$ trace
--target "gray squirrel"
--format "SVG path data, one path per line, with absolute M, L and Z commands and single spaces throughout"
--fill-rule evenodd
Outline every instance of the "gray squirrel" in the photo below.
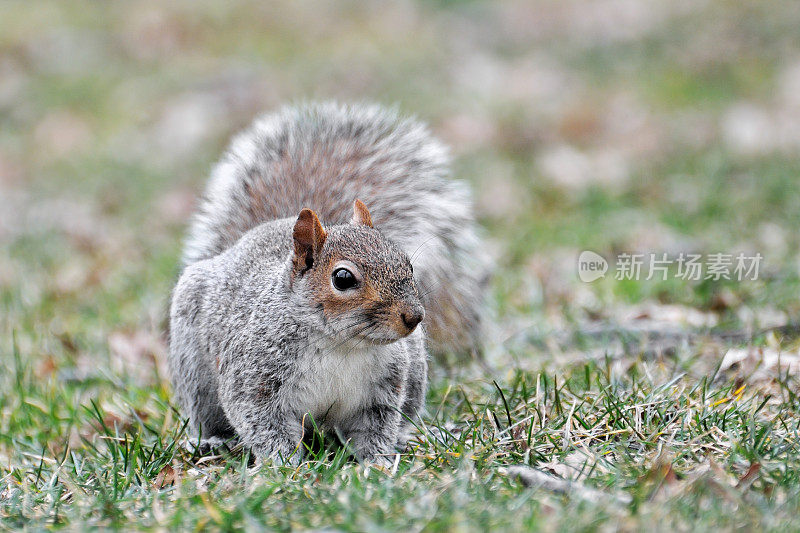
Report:
M 189 420 L 189 431 L 212 444 L 234 437 L 260 457 L 300 462 L 303 437 L 313 424 L 336 431 L 363 461 L 387 462 L 424 406 L 427 378 L 427 345 L 435 351 L 475 351 L 480 345 L 482 302 L 487 272 L 466 186 L 447 177 L 447 152 L 420 123 L 378 106 L 323 103 L 288 107 L 259 119 L 235 139 L 213 171 L 204 197 L 193 221 L 183 255 L 183 269 L 171 301 L 169 366 L 176 400 Z

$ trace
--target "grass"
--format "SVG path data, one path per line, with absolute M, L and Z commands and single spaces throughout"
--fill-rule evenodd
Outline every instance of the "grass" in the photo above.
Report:
M 375 10 L 344 3 L 331 9 L 298 2 L 267 10 L 256 2 L 224 3 L 9 3 L 0 19 L 0 366 L 0 529 L 234 529 L 441 530 L 800 530 L 800 318 L 798 258 L 800 139 L 780 121 L 797 116 L 797 9 L 751 2 L 645 9 L 629 5 L 618 24 L 592 15 L 590 4 L 475 2 L 400 3 Z M 455 175 L 470 182 L 496 266 L 489 302 L 486 364 L 433 368 L 425 418 L 392 471 L 359 466 L 328 438 L 299 467 L 255 466 L 245 450 L 202 456 L 184 448 L 184 421 L 174 406 L 164 364 L 164 311 L 175 280 L 183 229 L 209 169 L 231 135 L 264 109 L 307 98 L 375 99 L 421 115 L 455 151 Z M 762 252 L 763 272 L 757 281 L 599 281 L 584 285 L 575 276 L 577 254 L 587 248 L 612 259 L 619 252 Z M 769 120 L 755 148 L 737 139 L 736 111 L 745 108 Z M 544 473 L 531 484 L 521 466 Z
M 7 527 L 77 524 L 108 527 L 171 527 L 180 528 L 264 526 L 277 529 L 334 527 L 349 530 L 384 528 L 544 528 L 591 529 L 602 524 L 617 526 L 656 523 L 665 529 L 796 527 L 800 462 L 796 452 L 799 429 L 797 383 L 791 376 L 781 377 L 770 395 L 719 374 L 697 377 L 690 362 L 680 358 L 634 359 L 621 374 L 610 358 L 573 364 L 555 374 L 514 370 L 503 381 L 469 380 L 454 382 L 439 379 L 430 394 L 429 415 L 393 474 L 350 463 L 341 449 L 324 449 L 297 468 L 248 466 L 247 453 L 199 457 L 178 447 L 183 425 L 170 405 L 166 383 L 150 392 L 96 383 L 105 393 L 77 403 L 86 382 L 77 387 L 44 385 L 21 360 L 3 384 L 14 393 L 4 405 L 4 446 L 15 466 L 4 474 L 3 512 Z M 580 491 L 563 495 L 523 488 L 507 475 L 507 466 L 527 464 L 599 488 L 603 499 L 585 502 Z

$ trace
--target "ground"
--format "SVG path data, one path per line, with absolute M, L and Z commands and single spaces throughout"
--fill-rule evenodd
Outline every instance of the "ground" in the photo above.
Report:
M 393 3 L 129 2 L 7 2 L 0 17 L 0 356 L 5 373 L 0 374 L 0 527 L 251 528 L 591 530 L 800 529 L 800 325 L 798 229 L 800 222 L 800 41 L 800 5 L 792 2 L 518 1 L 426 1 Z M 183 422 L 174 407 L 163 363 L 165 303 L 176 278 L 182 232 L 211 165 L 232 135 L 258 113 L 288 102 L 314 98 L 379 101 L 420 116 L 453 150 L 455 177 L 470 182 L 495 268 L 488 308 L 485 364 L 435 365 L 425 420 L 393 472 L 352 464 L 341 451 L 319 454 L 298 468 L 249 467 L 246 454 L 200 456 L 181 449 Z M 616 279 L 622 253 L 763 255 L 757 279 L 682 279 L 674 263 L 663 279 Z M 578 254 L 591 249 L 612 263 L 605 277 L 587 284 L 578 280 Z

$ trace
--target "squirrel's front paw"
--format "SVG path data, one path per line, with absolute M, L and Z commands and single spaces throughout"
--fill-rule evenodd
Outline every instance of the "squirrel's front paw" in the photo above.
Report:
M 379 455 L 364 459 L 361 462 L 366 465 L 377 467 L 391 471 L 399 459 L 399 454 L 395 453 Z
M 262 465 L 297 467 L 302 461 L 302 454 L 301 449 L 296 448 L 289 451 L 258 449 L 252 449 L 257 458 L 257 464 Z
M 183 441 L 182 445 L 184 449 L 192 453 L 196 453 L 200 455 L 209 455 L 232 451 L 238 444 L 238 437 L 226 438 L 216 437 L 203 438 L 199 440 L 190 438 Z

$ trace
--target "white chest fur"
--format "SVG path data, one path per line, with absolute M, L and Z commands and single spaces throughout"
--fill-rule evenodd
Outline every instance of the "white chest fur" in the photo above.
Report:
M 370 346 L 364 349 L 354 350 L 337 350 L 333 352 L 325 350 L 314 350 L 305 354 L 303 364 L 308 369 L 304 372 L 305 376 L 298 388 L 299 397 L 298 402 L 302 407 L 304 413 L 309 413 L 318 424 L 334 425 L 339 421 L 353 415 L 358 410 L 368 404 L 374 391 L 375 383 L 380 376 L 381 347 Z

